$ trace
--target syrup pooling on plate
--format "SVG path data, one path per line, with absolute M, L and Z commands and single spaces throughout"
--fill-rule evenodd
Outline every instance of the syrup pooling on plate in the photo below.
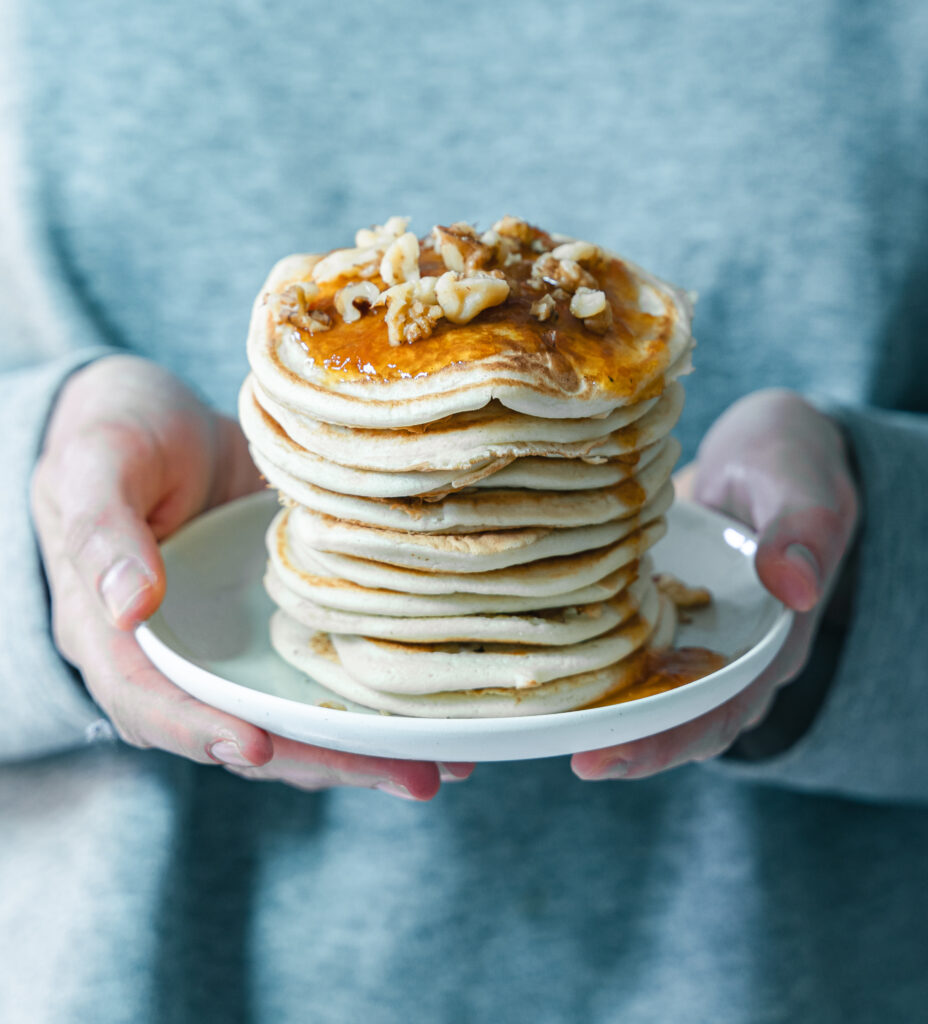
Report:
M 650 650 L 643 653 L 640 679 L 625 689 L 610 694 L 589 704 L 585 708 L 601 708 L 647 697 L 672 690 L 705 677 L 721 669 L 728 663 L 728 658 L 716 651 L 702 647 L 682 647 L 662 650 Z

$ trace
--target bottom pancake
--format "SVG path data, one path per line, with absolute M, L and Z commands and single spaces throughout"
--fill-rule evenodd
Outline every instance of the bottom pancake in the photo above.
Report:
M 640 614 L 628 624 L 630 642 L 637 639 L 631 654 L 605 667 L 553 680 L 534 687 L 499 687 L 415 695 L 381 691 L 351 676 L 343 666 L 328 634 L 318 632 L 295 621 L 281 611 L 275 612 L 271 620 L 271 643 L 284 659 L 336 694 L 364 706 L 393 714 L 431 718 L 489 718 L 557 713 L 580 708 L 637 683 L 646 668 L 645 654 L 648 650 L 671 646 L 676 626 L 676 611 L 671 602 L 662 596 L 652 621 Z

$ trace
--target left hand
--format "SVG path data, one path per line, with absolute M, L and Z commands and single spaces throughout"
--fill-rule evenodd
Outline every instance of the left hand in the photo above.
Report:
M 779 688 L 796 677 L 806 662 L 824 606 L 842 560 L 851 543 L 858 520 L 858 499 L 842 435 L 834 423 L 791 391 L 769 390 L 749 394 L 726 411 L 708 432 L 693 463 L 678 474 L 677 492 L 744 522 L 758 534 L 755 568 L 766 589 L 798 614 L 782 649 L 768 668 L 744 690 L 725 703 L 698 718 L 657 735 L 609 748 L 576 754 L 570 764 L 581 779 L 642 778 L 691 761 L 703 761 L 723 753 L 742 732 L 758 724 L 767 713 Z

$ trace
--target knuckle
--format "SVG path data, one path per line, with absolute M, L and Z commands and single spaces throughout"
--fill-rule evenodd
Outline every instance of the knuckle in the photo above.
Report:
M 158 458 L 159 446 L 151 429 L 140 420 L 122 419 L 118 420 L 101 420 L 94 423 L 79 440 L 82 448 L 87 452 L 92 462 L 107 465 L 112 463 L 114 454 L 118 456 L 118 464 L 123 465 L 152 465 Z

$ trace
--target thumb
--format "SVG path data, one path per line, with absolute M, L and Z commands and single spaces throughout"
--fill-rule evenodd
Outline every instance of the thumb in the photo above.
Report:
M 847 541 L 849 531 L 840 514 L 820 504 L 782 512 L 765 525 L 759 535 L 755 564 L 758 575 L 766 588 L 787 606 L 799 612 L 809 611 L 822 599 L 836 570 Z

